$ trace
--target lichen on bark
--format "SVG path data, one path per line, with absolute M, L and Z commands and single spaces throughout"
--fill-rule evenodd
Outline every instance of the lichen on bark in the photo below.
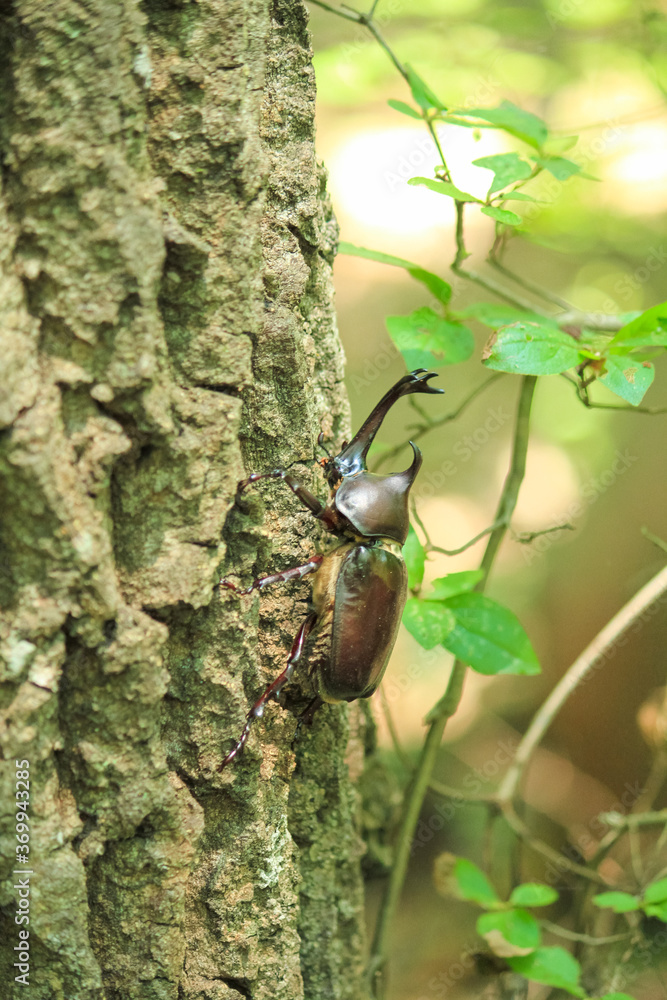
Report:
M 272 705 L 233 770 L 217 770 L 252 701 L 282 665 L 298 621 L 306 583 L 242 602 L 216 587 L 221 570 L 244 577 L 305 560 L 319 537 L 312 518 L 274 484 L 250 498 L 247 512 L 234 508 L 235 485 L 244 472 L 303 459 L 302 474 L 318 488 L 311 459 L 317 435 L 345 436 L 348 418 L 330 283 L 336 230 L 314 153 L 314 84 L 304 6 L 297 0 L 49 0 L 16 0 L 0 14 L 2 73 L 0 232 L 0 505 L 0 735 L 2 795 L 1 979 L 12 983 L 15 908 L 14 759 L 30 760 L 30 990 L 42 1000 L 198 1000 L 360 998 L 363 941 L 356 781 L 364 752 L 363 715 L 336 707 L 325 708 L 292 752 L 295 718 Z

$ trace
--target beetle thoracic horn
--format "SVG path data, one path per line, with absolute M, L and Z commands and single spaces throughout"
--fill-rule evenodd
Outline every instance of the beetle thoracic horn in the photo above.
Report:
M 417 369 L 400 379 L 379 401 L 354 437 L 335 459 L 336 468 L 341 475 L 348 476 L 364 469 L 366 455 L 383 420 L 389 410 L 398 399 L 405 395 L 418 392 L 423 393 L 439 394 L 445 391 L 427 384 L 429 379 L 436 377 L 436 373 L 427 373 L 427 369 Z
M 413 450 L 413 460 L 410 466 L 402 472 L 393 474 L 392 478 L 401 479 L 405 484 L 405 492 L 409 491 L 417 475 L 422 464 L 423 458 L 420 450 L 411 440 L 409 443 Z

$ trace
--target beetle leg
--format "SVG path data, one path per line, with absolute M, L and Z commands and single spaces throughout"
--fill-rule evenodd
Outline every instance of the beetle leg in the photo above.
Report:
M 301 730 L 304 725 L 310 726 L 313 721 L 314 714 L 324 703 L 320 696 L 316 695 L 309 703 L 299 716 L 298 719 L 294 740 L 298 738 Z
M 265 707 L 270 698 L 277 698 L 284 684 L 288 682 L 291 677 L 302 654 L 305 643 L 317 620 L 317 614 L 313 611 L 303 622 L 296 636 L 292 646 L 285 670 L 270 684 L 248 713 L 247 721 L 240 737 L 235 745 L 219 766 L 217 770 L 221 770 L 231 762 L 243 748 L 247 740 L 253 721 L 263 716 Z
M 264 479 L 282 479 L 297 497 L 316 517 L 320 517 L 326 508 L 315 495 L 299 484 L 298 480 L 286 470 L 278 469 L 267 473 L 254 473 L 244 480 L 239 482 L 236 496 L 238 501 L 244 490 L 250 485 Z
M 323 555 L 315 555 L 305 564 L 295 567 L 290 568 L 280 572 L 255 579 L 251 586 L 242 590 L 225 578 L 220 579 L 221 586 L 234 591 L 242 595 L 250 594 L 253 590 L 261 590 L 268 585 L 279 582 L 285 582 L 300 578 L 319 569 L 323 559 Z

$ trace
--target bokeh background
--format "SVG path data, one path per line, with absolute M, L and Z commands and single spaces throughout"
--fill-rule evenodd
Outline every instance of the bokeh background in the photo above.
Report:
M 506 260 L 515 272 L 559 295 L 577 308 L 614 314 L 643 309 L 667 299 L 667 12 L 664 5 L 617 0 L 418 0 L 380 0 L 376 21 L 400 60 L 411 64 L 444 102 L 453 107 L 493 107 L 506 99 L 543 117 L 554 135 L 580 137 L 568 154 L 594 178 L 533 182 L 532 193 L 545 199 L 510 245 Z M 487 593 L 510 607 L 525 625 L 543 665 L 541 678 L 486 678 L 469 673 L 461 709 L 448 729 L 436 775 L 442 782 L 472 791 L 491 791 L 533 714 L 568 666 L 614 613 L 664 564 L 665 554 L 643 536 L 642 527 L 667 539 L 667 413 L 651 415 L 622 409 L 586 409 L 564 377 L 539 379 L 526 477 L 513 527 L 516 532 L 531 532 L 569 521 L 574 529 L 544 536 L 528 547 L 508 536 L 497 561 Z M 387 99 L 411 100 L 408 89 L 384 52 L 363 28 L 310 5 L 318 91 L 317 148 L 329 172 L 329 189 L 343 240 L 412 260 L 454 282 L 454 309 L 494 298 L 475 285 L 453 278 L 447 267 L 454 256 L 454 209 L 449 199 L 406 184 L 408 176 L 432 174 L 436 155 L 424 126 L 390 109 Z M 531 768 L 524 791 L 529 822 L 556 847 L 572 844 L 585 856 L 598 830 L 600 811 L 633 809 L 657 764 L 637 715 L 665 680 L 667 603 L 657 608 L 571 698 L 553 724 Z M 433 796 L 425 806 L 395 938 L 391 1000 L 475 995 L 489 988 L 466 956 L 475 946 L 475 908 L 441 899 L 433 888 L 432 860 L 446 849 L 491 866 L 501 888 L 509 880 L 501 831 L 478 805 L 449 807 Z M 507 468 L 519 379 L 506 374 L 480 395 L 460 417 L 420 440 L 425 462 L 414 494 L 433 542 L 448 549 L 460 546 L 491 523 Z M 335 266 L 337 304 L 355 427 L 405 367 L 388 338 L 384 318 L 432 304 L 421 286 L 399 269 L 340 255 Z M 424 734 L 423 717 L 444 690 L 452 658 L 447 653 L 424 652 L 403 629 L 384 683 L 384 695 L 406 760 L 415 756 Z M 492 176 L 470 161 L 517 147 L 499 133 L 443 126 L 438 130 L 457 186 L 483 197 Z M 479 359 L 488 331 L 473 324 L 478 349 L 468 363 L 438 370 L 446 395 L 421 401 L 434 416 L 453 411 L 474 387 L 489 378 Z M 493 235 L 493 222 L 473 210 L 466 212 L 471 267 L 498 279 L 485 260 Z M 427 579 L 479 565 L 483 541 L 456 557 L 436 556 L 427 565 Z M 380 435 L 385 446 L 402 441 L 419 418 L 406 402 L 395 408 Z M 543 862 L 526 852 L 522 877 L 549 878 L 565 895 L 551 918 L 566 920 L 568 881 L 545 873 Z M 373 702 L 386 766 L 401 779 L 401 761 L 394 748 L 379 696 Z M 667 407 L 667 365 L 658 358 L 656 378 L 643 403 L 652 408 Z M 624 987 L 636 997 L 665 996 L 655 968 Z M 590 395 L 601 404 L 621 403 L 600 385 Z M 623 876 L 623 852 L 608 860 L 609 874 Z M 368 917 L 372 920 L 378 895 L 371 880 Z M 409 464 L 407 448 L 394 467 Z M 393 793 L 382 787 L 388 810 Z M 652 716 L 644 707 L 643 729 Z M 654 804 L 667 804 L 660 791 Z

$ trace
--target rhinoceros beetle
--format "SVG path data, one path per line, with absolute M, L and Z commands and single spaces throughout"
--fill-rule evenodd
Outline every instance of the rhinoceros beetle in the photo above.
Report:
M 427 383 L 437 375 L 418 368 L 399 380 L 380 400 L 355 436 L 338 454 L 320 461 L 332 496 L 325 506 L 285 468 L 252 475 L 239 483 L 237 497 L 251 484 L 264 479 L 281 479 L 324 526 L 341 540 L 339 545 L 325 555 L 314 555 L 306 564 L 256 579 L 249 588 L 241 590 L 224 578 L 221 585 L 244 595 L 276 582 L 286 582 L 316 572 L 312 593 L 312 609 L 298 630 L 284 671 L 265 690 L 249 712 L 243 732 L 220 766 L 221 770 L 244 748 L 253 720 L 262 716 L 268 700 L 277 696 L 294 671 L 311 632 L 315 631 L 309 657 L 317 694 L 306 711 L 310 714 L 320 704 L 350 701 L 371 696 L 380 683 L 395 641 L 407 595 L 407 572 L 401 552 L 409 527 L 408 495 L 422 462 L 421 451 L 411 442 L 413 461 L 405 471 L 388 475 L 377 475 L 366 470 L 366 455 L 387 412 L 400 397 L 414 393 L 443 393 Z

